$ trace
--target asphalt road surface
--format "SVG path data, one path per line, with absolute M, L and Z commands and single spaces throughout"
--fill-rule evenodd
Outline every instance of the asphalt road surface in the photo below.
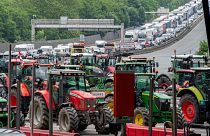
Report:
M 176 50 L 177 55 L 182 54 L 186 54 L 193 53 L 191 54 L 197 53 L 195 52 L 199 50 L 199 44 L 201 40 L 207 40 L 206 34 L 205 25 L 204 21 L 201 21 L 195 28 L 184 37 L 180 40 L 178 41 L 174 44 L 161 50 L 156 51 L 149 53 L 143 55 L 146 57 L 155 57 L 155 60 L 159 62 L 159 66 L 158 70 L 160 73 L 164 73 L 167 74 L 168 67 L 170 67 L 170 59 L 171 55 L 174 55 L 174 50 Z

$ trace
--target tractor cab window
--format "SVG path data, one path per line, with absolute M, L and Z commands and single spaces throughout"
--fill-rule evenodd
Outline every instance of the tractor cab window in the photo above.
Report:
M 75 90 L 76 89 L 85 91 L 85 82 L 87 87 L 87 84 L 85 80 L 84 82 L 84 76 L 78 76 L 74 77 L 68 76 L 66 76 L 64 77 L 62 83 L 63 81 L 63 85 L 66 90 L 70 90 L 68 89 L 73 90 Z
M 29 67 L 23 68 L 23 77 L 28 76 L 32 76 L 32 67 L 30 65 Z
M 195 80 L 196 78 L 195 82 L 196 80 L 196 85 L 199 89 L 204 91 L 207 92 L 210 87 L 210 75 L 209 71 L 197 71 L 196 73 L 196 77 Z
M 146 73 L 147 71 L 146 65 L 142 64 L 130 64 L 132 65 L 128 65 L 126 66 L 127 70 L 132 70 L 136 72 L 137 73 Z
M 109 64 L 107 65 L 111 66 L 115 66 L 116 62 L 116 59 L 109 59 Z
M 135 85 L 136 91 L 141 91 L 139 92 L 146 91 L 150 91 L 150 78 L 152 77 L 148 76 L 136 76 L 135 81 Z
M 184 82 L 187 81 L 190 83 L 193 83 L 194 78 L 193 73 L 188 73 L 182 72 L 184 73 L 181 72 L 179 73 L 177 73 L 177 81 L 179 85 L 183 85 Z
M 47 67 L 38 67 L 40 68 L 36 68 L 35 73 L 36 73 L 36 77 L 38 77 L 44 80 L 47 80 L 48 78 L 48 74 L 49 68 Z

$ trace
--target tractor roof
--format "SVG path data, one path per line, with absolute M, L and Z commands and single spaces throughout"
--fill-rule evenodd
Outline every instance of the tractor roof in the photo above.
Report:
M 57 75 L 72 76 L 84 76 L 85 74 L 86 73 L 80 70 L 76 70 L 66 69 L 52 69 L 54 70 L 50 70 L 49 73 L 49 74 L 53 75 Z
M 191 68 L 192 70 L 197 71 L 210 71 L 210 67 L 197 67 L 195 68 Z
M 154 73 L 135 73 L 135 76 L 156 76 L 156 74 Z
M 63 64 L 59 64 L 55 66 L 59 67 L 63 67 L 68 68 L 68 67 L 72 68 L 76 67 L 80 67 L 80 65 L 69 65 Z
M 91 57 L 95 55 L 92 53 L 72 53 L 71 56 L 73 57 L 80 56 L 83 57 L 81 56 L 87 57 Z
M 99 58 L 108 58 L 108 54 L 97 54 L 96 57 Z
M 194 73 L 195 71 L 191 69 L 180 69 L 175 71 L 177 72 L 175 73 Z

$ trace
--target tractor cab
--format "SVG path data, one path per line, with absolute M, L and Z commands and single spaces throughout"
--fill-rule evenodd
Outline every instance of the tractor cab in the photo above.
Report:
M 76 53 L 84 53 L 85 51 L 85 44 L 83 43 L 73 43 L 73 47 L 71 49 L 71 54 Z
M 181 69 L 183 70 L 179 69 L 181 70 L 176 70 L 176 74 L 175 72 L 176 77 L 176 81 L 178 86 L 183 87 L 188 87 L 194 84 L 194 77 L 195 79 L 194 75 L 195 71 L 193 70 Z
M 193 69 L 195 72 L 195 85 L 198 89 L 202 91 L 205 97 L 208 98 L 209 91 L 210 87 L 210 68 L 208 67 L 204 67 L 206 68 L 193 68 Z
M 171 56 L 171 67 L 169 67 L 168 71 L 171 72 L 172 72 L 174 68 L 177 69 L 189 69 L 197 67 L 203 67 L 207 65 L 207 61 L 208 61 L 207 57 L 203 55 L 199 55 L 185 54 L 186 55 L 181 55 Z
M 155 68 L 160 66 L 159 65 L 158 63 L 154 61 L 154 57 L 153 59 L 146 58 L 138 55 L 131 55 L 133 56 L 126 57 L 121 59 L 121 63 L 117 63 L 115 66 L 115 69 L 118 70 L 132 70 L 136 72 L 134 73 L 154 73 L 156 72 Z
M 79 65 L 81 64 L 85 66 L 91 66 L 95 65 L 96 61 L 95 59 L 95 55 L 91 53 L 75 53 L 71 54 L 70 60 L 70 64 L 73 65 Z

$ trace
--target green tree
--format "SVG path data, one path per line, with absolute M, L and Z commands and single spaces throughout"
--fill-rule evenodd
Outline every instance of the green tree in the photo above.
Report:
M 208 52 L 208 45 L 207 41 L 203 40 L 204 41 L 200 41 L 200 46 L 199 50 L 197 54 L 200 55 L 206 55 Z

